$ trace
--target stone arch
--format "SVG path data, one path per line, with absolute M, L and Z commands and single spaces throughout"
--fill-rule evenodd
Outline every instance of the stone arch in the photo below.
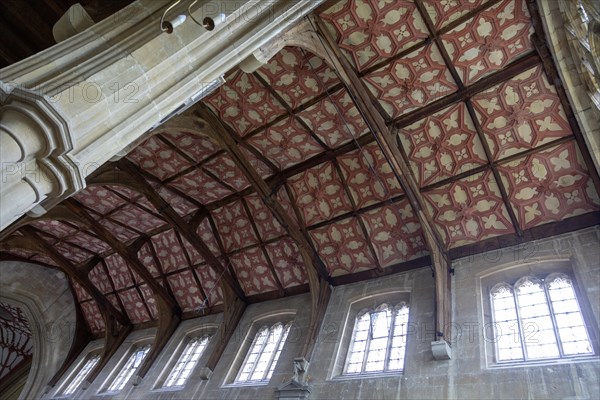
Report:
M 40 398 L 45 391 L 47 383 L 60 368 L 69 352 L 74 336 L 76 321 L 76 307 L 67 278 L 62 272 L 30 263 L 15 261 L 1 261 L 0 266 L 0 273 L 2 277 L 0 284 L 0 299 L 21 308 L 26 316 L 32 330 L 33 351 L 31 368 L 25 385 L 18 399 Z

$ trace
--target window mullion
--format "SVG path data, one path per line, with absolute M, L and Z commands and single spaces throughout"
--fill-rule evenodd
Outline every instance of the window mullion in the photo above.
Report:
M 383 371 L 387 371 L 389 366 L 389 360 L 391 353 L 391 348 L 394 337 L 396 312 L 395 309 L 392 309 L 391 314 L 390 324 L 388 332 L 388 340 L 385 357 L 384 362 L 384 367 Z
M 268 374 L 271 367 L 271 365 L 279 347 L 281 340 L 283 337 L 284 332 L 285 328 L 283 327 L 282 326 L 282 331 L 280 336 L 276 344 L 273 349 L 273 351 L 268 362 L 263 375 L 262 380 L 265 380 L 267 375 Z M 273 333 L 274 331 L 273 327 L 272 326 L 272 331 L 269 333 Z
M 564 354 L 562 342 L 560 339 L 560 335 L 558 329 L 558 325 L 556 319 L 553 305 L 549 295 L 546 281 L 544 281 L 543 287 L 545 296 L 549 311 L 551 319 L 559 353 L 560 357 L 563 358 Z
M 515 303 L 515 307 L 517 318 L 517 324 L 518 332 L 520 336 L 520 341 L 523 354 L 523 358 L 526 362 L 529 358 L 527 351 L 527 347 L 525 341 L 525 337 L 523 329 L 523 324 L 521 318 L 521 313 L 518 298 L 517 288 L 513 286 L 513 299 Z
M 365 350 L 363 356 L 363 361 L 361 369 L 361 373 L 365 373 L 366 365 L 369 354 L 371 340 L 373 333 L 372 328 L 372 315 L 370 311 L 369 313 L 369 325 L 367 337 L 365 345 Z

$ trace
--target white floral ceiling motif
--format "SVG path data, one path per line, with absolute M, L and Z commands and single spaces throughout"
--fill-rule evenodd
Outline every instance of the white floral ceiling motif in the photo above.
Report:
M 349 0 L 336 3 L 319 15 L 390 128 L 421 192 L 426 214 L 447 250 L 507 237 L 569 218 L 583 218 L 599 211 L 598 180 L 573 132 L 574 122 L 540 60 L 532 62 L 535 51 L 529 38 L 534 28 L 525 0 Z M 270 200 L 276 200 L 289 218 L 297 224 L 325 266 L 333 283 L 387 272 L 412 263 L 424 265 L 428 254 L 419 220 L 360 108 L 333 69 L 321 58 L 301 48 L 286 47 L 255 72 L 230 71 L 225 84 L 205 99 L 204 104 L 218 117 L 252 167 L 271 186 Z M 298 246 L 282 221 L 267 206 L 236 161 L 213 140 L 190 128 L 162 129 L 128 154 L 126 159 L 185 222 L 190 224 L 221 265 L 238 281 L 246 297 L 262 298 L 307 290 L 307 272 Z M 91 185 L 73 197 L 88 214 L 127 246 L 138 242 L 137 255 L 150 274 L 172 295 L 187 316 L 224 303 L 220 275 L 189 241 L 165 220 L 164 209 L 156 210 L 142 194 L 122 185 Z M 157 306 L 152 290 L 97 234 L 75 222 L 38 219 L 32 226 L 40 237 L 76 266 L 89 268 L 90 282 L 135 324 L 157 320 Z M 74 282 L 73 287 L 91 332 L 99 335 L 106 329 L 97 304 L 86 290 Z M 47 254 L 16 248 L 10 255 L 50 265 L 57 264 Z M 504 68 L 526 60 L 528 65 L 509 76 Z

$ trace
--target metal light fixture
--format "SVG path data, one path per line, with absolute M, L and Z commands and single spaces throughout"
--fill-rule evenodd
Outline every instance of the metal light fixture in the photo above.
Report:
M 186 21 L 187 17 L 185 14 L 180 14 L 173 18 L 169 20 L 165 20 L 166 15 L 179 4 L 183 0 L 177 0 L 165 10 L 161 18 L 160 23 L 160 28 L 162 32 L 172 33 L 174 29 L 182 24 Z M 205 28 L 206 30 L 211 31 L 214 29 L 217 24 L 213 18 L 209 17 L 205 17 L 201 22 L 194 18 L 192 14 L 191 8 L 199 1 L 195 0 L 187 7 L 187 13 L 190 18 L 197 24 Z M 219 14 L 218 16 L 221 21 L 220 22 L 225 20 L 226 16 L 223 14 Z

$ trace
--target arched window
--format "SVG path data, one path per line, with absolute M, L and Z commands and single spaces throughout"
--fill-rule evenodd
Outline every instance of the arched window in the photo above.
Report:
M 66 387 L 62 393 L 62 396 L 68 396 L 74 393 L 79 387 L 83 381 L 96 365 L 100 359 L 100 354 L 90 354 L 80 370 L 78 371 L 76 375 Z
M 197 364 L 210 339 L 209 334 L 201 337 L 196 337 L 190 338 L 174 367 L 165 381 L 163 387 L 169 388 L 176 387 L 180 387 L 184 386 L 191 373 Z
M 355 322 L 354 330 L 346 361 L 344 373 L 346 375 L 392 371 L 402 371 L 404 364 L 409 307 L 406 303 L 402 303 L 391 309 L 387 304 L 383 304 L 373 310 L 365 310 L 357 315 Z
M 140 366 L 147 355 L 150 349 L 150 344 L 148 344 L 143 346 L 135 348 L 131 354 L 126 362 L 121 369 L 106 391 L 107 392 L 117 392 L 123 389 L 127 383 L 129 381 Z
M 277 323 L 271 326 L 263 326 L 257 332 L 236 379 L 234 383 L 247 383 L 268 382 L 273 374 L 274 369 L 286 340 L 291 326 L 291 322 L 284 326 L 282 323 Z
M 501 283 L 493 287 L 490 293 L 493 321 L 494 321 L 496 357 L 498 362 L 537 360 L 590 355 L 594 353 L 591 341 L 587 331 L 571 279 L 565 274 L 550 274 L 544 280 L 531 276 L 522 277 L 512 286 L 506 283 Z

